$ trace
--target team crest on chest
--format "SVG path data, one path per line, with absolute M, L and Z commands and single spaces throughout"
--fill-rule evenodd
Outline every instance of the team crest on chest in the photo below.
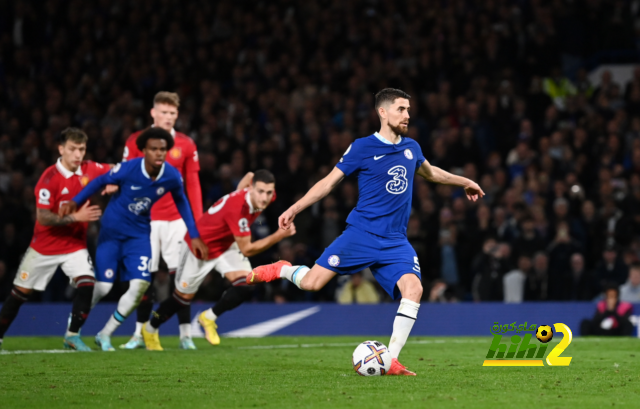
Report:
M 411 150 L 409 149 L 405 149 L 404 152 L 405 157 L 410 160 L 413 160 L 413 155 Z
M 165 190 L 163 187 L 159 187 L 156 192 L 158 196 L 160 196 L 164 194 Z
M 182 155 L 181 148 L 177 147 L 175 147 L 170 150 L 170 156 L 174 159 L 179 159 L 181 156 Z
M 80 183 L 82 187 L 84 187 L 89 183 L 90 179 L 88 176 L 82 176 L 80 179 Z

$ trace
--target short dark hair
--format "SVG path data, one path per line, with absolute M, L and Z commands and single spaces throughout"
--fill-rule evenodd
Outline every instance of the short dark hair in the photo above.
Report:
M 148 140 L 153 139 L 164 139 L 167 143 L 167 150 L 171 149 L 174 145 L 174 140 L 171 134 L 165 130 L 161 128 L 157 127 L 153 127 L 148 129 L 138 136 L 136 141 L 136 145 L 141 152 L 146 146 Z
M 632 262 L 630 266 L 629 265 L 629 270 L 639 270 L 640 272 L 640 262 L 635 261 L 637 262 Z
M 274 183 L 275 185 L 275 178 L 273 174 L 269 171 L 264 169 L 262 169 L 255 172 L 251 183 L 255 185 L 256 182 L 262 182 L 266 184 L 269 184 Z
M 608 282 L 604 284 L 604 292 L 606 295 L 606 292 L 611 291 L 616 291 L 618 297 L 619 295 L 619 286 L 614 282 Z
M 378 92 L 375 96 L 375 107 L 376 111 L 381 105 L 388 103 L 392 104 L 397 98 L 402 98 L 409 99 L 412 97 L 405 92 L 401 90 L 392 88 L 385 88 Z
M 82 130 L 78 128 L 73 127 L 69 127 L 61 131 L 60 135 L 58 139 L 60 145 L 64 145 L 68 141 L 79 144 L 83 143 L 87 143 L 88 137 L 86 133 Z

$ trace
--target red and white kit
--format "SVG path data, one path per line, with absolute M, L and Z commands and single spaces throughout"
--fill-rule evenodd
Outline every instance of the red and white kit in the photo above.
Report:
M 169 270 L 176 270 L 178 266 L 180 245 L 187 231 L 186 226 L 177 209 L 171 195 L 165 195 L 155 203 L 151 210 L 151 241 L 152 255 L 149 264 L 149 272 L 157 272 L 159 267 L 160 251 Z M 200 168 L 196 145 L 190 137 L 172 129 L 171 134 L 174 138 L 174 146 L 167 154 L 166 161 L 179 170 L 182 175 L 195 221 L 202 215 L 202 196 L 198 173 Z M 123 162 L 129 160 L 143 156 L 142 152 L 136 147 L 136 139 L 143 131 L 131 134 L 126 143 L 123 155 Z
M 86 237 L 88 223 L 74 223 L 62 226 L 43 226 L 36 220 L 32 241 L 23 258 L 14 282 L 15 286 L 43 291 L 59 265 L 67 276 L 73 278 L 83 275 L 94 275 L 91 259 L 87 250 Z M 60 206 L 70 200 L 77 194 L 92 180 L 110 170 L 110 165 L 84 161 L 75 173 L 65 169 L 59 158 L 57 163 L 44 171 L 35 188 L 36 207 L 40 209 L 47 209 L 54 213 L 58 212 Z
M 191 240 L 187 232 L 184 242 L 180 250 L 180 264 L 176 273 L 175 282 L 176 287 L 181 293 L 192 294 L 196 292 L 206 276 L 212 269 L 216 269 L 222 276 L 232 271 L 251 271 L 252 267 L 248 259 L 243 255 L 235 241 L 234 236 L 251 236 L 250 226 L 262 212 L 253 208 L 249 196 L 248 188 L 234 192 L 225 196 L 216 202 L 196 223 L 202 239 L 209 248 L 209 260 L 200 260 L 196 258 L 191 248 Z

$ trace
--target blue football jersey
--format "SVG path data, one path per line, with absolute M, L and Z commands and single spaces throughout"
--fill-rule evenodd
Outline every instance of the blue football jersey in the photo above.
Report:
M 348 216 L 347 223 L 363 230 L 382 237 L 395 238 L 406 237 L 406 231 L 411 209 L 411 205 L 414 175 L 425 160 L 420 147 L 413 139 L 403 137 L 399 143 L 391 144 L 376 132 L 375 134 L 355 140 L 345 153 L 336 166 L 347 176 L 353 173 L 357 174 L 359 189 L 359 197 L 357 205 Z
M 191 237 L 199 237 L 192 213 L 184 193 L 182 177 L 177 169 L 165 162 L 155 180 L 150 178 L 144 167 L 144 158 L 139 158 L 126 162 L 117 164 L 111 171 L 93 180 L 77 195 L 72 199 L 79 206 L 103 187 L 108 184 L 114 184 L 119 186 L 119 190 L 113 195 L 101 219 L 102 229 L 108 229 L 118 231 L 123 235 L 132 237 L 149 236 L 150 232 L 150 210 L 153 204 L 167 193 L 171 193 L 175 203 L 187 227 Z

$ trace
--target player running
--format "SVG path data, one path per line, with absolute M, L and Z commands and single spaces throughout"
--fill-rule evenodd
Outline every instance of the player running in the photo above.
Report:
M 402 297 L 393 326 L 389 348 L 393 361 L 388 375 L 416 375 L 398 362 L 398 356 L 407 339 L 416 319 L 422 294 L 420 267 L 416 253 L 407 240 L 406 230 L 411 208 L 414 173 L 429 181 L 463 187 L 468 199 L 475 201 L 485 193 L 471 180 L 451 174 L 430 164 L 425 159 L 418 144 L 411 139 L 402 137 L 408 130 L 410 102 L 408 93 L 387 87 L 375 95 L 375 107 L 381 122 L 381 130 L 365 138 L 357 139 L 347 150 L 331 173 L 312 187 L 308 193 L 279 217 L 279 227 L 286 230 L 290 228 L 296 215 L 323 198 L 346 176 L 354 173 L 358 175 L 359 197 L 357 205 L 349 215 L 346 230 L 327 248 L 311 269 L 305 266 L 292 266 L 289 262 L 283 261 L 255 268 L 246 280 L 248 284 L 273 281 L 279 278 L 287 279 L 303 290 L 318 291 L 337 274 L 350 275 L 369 267 L 380 284 L 394 299 Z
M 206 338 L 213 346 L 221 343 L 217 331 L 216 319 L 223 313 L 237 307 L 251 295 L 251 289 L 247 287 L 245 278 L 250 273 L 252 266 L 247 258 L 261 253 L 280 241 L 295 234 L 295 227 L 292 223 L 289 230 L 280 229 L 266 238 L 252 242 L 250 227 L 266 207 L 275 200 L 275 179 L 272 173 L 266 170 L 260 170 L 253 174 L 249 173 L 240 183 L 236 191 L 218 200 L 197 222 L 198 229 L 209 250 L 209 260 L 199 260 L 194 256 L 192 241 L 187 233 L 179 255 L 181 261 L 175 279 L 175 290 L 171 297 L 164 301 L 152 315 L 151 320 L 141 329 L 147 350 L 162 350 L 158 334 L 158 327 L 177 312 L 188 307 L 207 274 L 214 268 L 231 283 L 232 287 L 226 290 L 215 306 L 200 314 L 198 319 L 205 331 Z
M 180 103 L 179 96 L 175 93 L 162 91 L 156 94 L 154 98 L 154 105 L 150 112 L 153 122 L 153 127 L 161 128 L 171 133 L 174 140 L 174 146 L 168 151 L 167 162 L 177 169 L 182 176 L 195 221 L 199 219 L 203 212 L 201 187 L 198 173 L 200 169 L 196 145 L 190 137 L 173 129 L 178 117 L 178 111 Z M 182 219 L 170 195 L 165 195 L 151 208 L 151 258 L 149 262 L 149 272 L 153 274 L 158 271 L 161 254 L 172 277 L 178 266 L 180 246 L 187 231 L 185 223 Z M 145 347 L 140 331 L 144 323 L 149 320 L 155 295 L 151 284 L 143 297 L 137 309 L 137 319 L 135 332 L 130 340 L 119 348 L 130 349 Z M 185 308 L 178 313 L 181 349 L 197 349 L 188 334 L 190 330 L 191 315 L 190 308 Z M 123 162 L 144 156 L 135 143 L 142 130 L 131 135 L 126 142 L 123 155 Z
M 138 137 L 137 144 L 145 156 L 115 166 L 110 172 L 94 180 L 69 202 L 63 205 L 60 210 L 61 216 L 73 211 L 99 189 L 107 184 L 118 185 L 119 189 L 106 208 L 98 241 L 96 256 L 98 282 L 95 287 L 93 305 L 111 290 L 116 273 L 120 267 L 120 281 L 129 281 L 129 288 L 120 299 L 116 310 L 105 326 L 96 336 L 95 341 L 103 351 L 114 351 L 110 339 L 111 335 L 137 306 L 151 282 L 148 263 L 151 256 L 149 211 L 152 205 L 164 195 L 170 192 L 193 240 L 191 244 L 196 256 L 207 259 L 208 248 L 200 238 L 184 192 L 180 173 L 170 164 L 165 163 L 166 155 L 173 145 L 173 139 L 168 132 L 160 128 L 151 128 Z
M 61 132 L 58 149 L 61 156 L 55 164 L 44 171 L 35 188 L 36 204 L 36 221 L 32 241 L 23 258 L 14 281 L 14 287 L 0 310 L 0 348 L 2 344 L 2 338 L 17 315 L 21 306 L 28 298 L 33 291 L 44 291 L 59 266 L 70 279 L 72 284 L 76 289 L 70 321 L 64 340 L 64 348 L 81 351 L 92 351 L 80 338 L 79 333 L 90 311 L 95 279 L 93 268 L 86 244 L 86 237 L 88 222 L 98 220 L 102 212 L 98 206 L 89 206 L 88 202 L 78 210 L 63 217 L 58 216 L 57 211 L 59 207 L 82 190 L 91 180 L 100 176 L 109 171 L 111 165 L 82 160 L 86 152 L 87 135 L 81 130 L 76 128 L 67 128 Z

